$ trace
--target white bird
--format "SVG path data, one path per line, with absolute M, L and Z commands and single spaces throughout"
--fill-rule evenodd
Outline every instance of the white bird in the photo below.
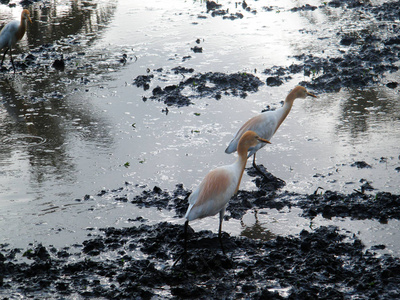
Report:
M 187 229 L 189 222 L 197 219 L 215 215 L 219 212 L 219 232 L 218 230 L 219 239 L 223 253 L 225 253 L 223 246 L 221 237 L 222 223 L 226 207 L 231 197 L 237 193 L 246 164 L 247 160 L 247 152 L 250 147 L 254 147 L 260 143 L 270 143 L 268 140 L 261 138 L 253 131 L 247 131 L 241 138 L 238 144 L 238 158 L 233 164 L 219 167 L 209 172 L 194 192 L 189 196 L 189 206 L 185 216 L 186 219 L 184 231 L 185 238 L 184 253 L 186 253 L 187 235 Z
M 30 12 L 26 9 L 24 9 L 21 14 L 21 21 L 15 20 L 10 22 L 4 26 L 0 32 L 0 50 L 6 47 L 0 66 L 2 66 L 5 56 L 8 50 L 10 50 L 10 56 L 12 65 L 15 73 L 15 68 L 12 56 L 12 49 L 16 44 L 20 40 L 21 40 L 24 35 L 26 31 L 27 25 L 27 19 L 32 23 L 30 16 Z
M 316 97 L 314 94 L 310 93 L 302 86 L 297 86 L 287 96 L 282 107 L 274 111 L 267 111 L 251 118 L 240 128 L 226 149 L 225 152 L 229 154 L 237 150 L 238 143 L 242 135 L 249 130 L 256 132 L 258 136 L 266 140 L 270 140 L 289 113 L 292 107 L 294 100 L 298 98 L 306 98 L 307 96 Z M 249 149 L 248 157 L 254 154 L 253 161 L 253 165 L 258 172 L 264 176 L 266 175 L 258 168 L 255 162 L 256 154 L 257 151 L 266 145 L 265 143 L 260 143 Z

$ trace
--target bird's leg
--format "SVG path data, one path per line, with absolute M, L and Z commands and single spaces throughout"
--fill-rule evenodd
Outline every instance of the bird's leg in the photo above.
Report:
M 5 53 L 4 51 L 3 57 L 1 62 L 1 66 L 0 64 L 1 67 L 3 63 L 7 52 L 8 52 L 9 48 L 6 48 Z
M 16 72 L 14 62 L 13 63 L 12 51 L 10 47 L 10 54 L 11 62 L 13 67 L 14 73 Z
M 187 219 L 184 226 L 184 251 L 178 258 L 174 263 L 173 266 L 174 268 L 175 266 L 182 258 L 183 257 L 187 255 L 187 233 L 188 225 L 189 221 Z
M 184 253 L 186 256 L 187 252 L 187 233 L 188 225 L 189 221 L 187 219 L 184 226 Z
M 219 230 L 218 235 L 222 251 L 225 256 L 226 254 L 223 246 L 222 239 L 222 233 L 221 235 L 222 227 L 223 218 L 225 211 L 225 209 L 224 209 L 220 211 L 220 215 Z
M 257 153 L 254 153 L 253 158 L 253 166 L 257 171 L 258 173 L 264 177 L 264 179 L 268 180 L 268 178 L 266 174 L 262 171 L 261 170 L 256 164 L 255 162 L 256 154 Z

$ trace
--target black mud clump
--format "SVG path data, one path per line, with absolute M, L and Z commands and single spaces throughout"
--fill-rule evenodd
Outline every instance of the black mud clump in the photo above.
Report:
M 154 75 L 150 74 L 152 75 L 140 75 L 135 78 L 133 82 L 137 87 L 143 87 L 144 90 L 148 90 L 150 87 L 150 85 L 149 84 L 154 77 Z
M 247 92 L 256 92 L 263 83 L 258 77 L 248 73 L 239 73 L 227 74 L 219 72 L 211 72 L 195 74 L 187 78 L 183 75 L 193 73 L 194 69 L 178 68 L 173 68 L 174 74 L 182 74 L 183 80 L 177 83 L 163 87 L 157 86 L 153 89 L 150 99 L 160 101 L 169 106 L 176 106 L 178 107 L 191 105 L 193 100 L 205 97 L 214 98 L 218 100 L 224 95 L 229 95 L 238 96 L 243 98 L 247 97 Z M 143 87 L 145 90 L 149 88 L 150 81 L 153 79 L 152 75 L 140 75 L 133 80 L 134 84 L 139 87 Z
M 207 0 L 206 3 L 206 7 L 208 12 L 209 11 L 221 8 L 222 5 L 217 3 L 213 1 L 209 1 Z
M 295 57 L 299 60 L 303 61 L 304 67 L 304 75 L 312 77 L 312 81 L 299 83 L 300 84 L 318 91 L 323 91 L 327 92 L 338 91 L 344 87 L 351 87 L 356 88 L 369 86 L 380 81 L 380 76 L 386 72 L 393 72 L 399 69 L 386 60 L 397 57 L 396 51 L 386 47 L 382 49 L 381 48 L 368 45 L 362 48 L 358 51 L 353 51 L 338 57 L 325 58 L 317 57 L 311 54 L 307 55 L 302 55 Z
M 262 175 L 253 167 L 247 169 L 247 174 L 250 176 L 255 178 L 253 181 L 260 190 L 268 192 L 273 192 L 278 190 L 282 188 L 286 185 L 285 181 L 273 175 L 272 173 L 268 172 L 266 168 L 262 165 L 258 165 L 258 167 L 261 171 L 263 173 Z
M 351 299 L 392 299 L 400 297 L 400 259 L 389 255 L 375 256 L 372 249 L 365 249 L 361 241 L 355 237 L 341 232 L 335 227 L 320 227 L 309 231 L 303 230 L 299 235 L 275 238 L 267 241 L 255 240 L 244 237 L 232 237 L 224 232 L 223 242 L 229 250 L 225 256 L 220 252 L 217 234 L 209 231 L 194 232 L 189 228 L 188 252 L 176 265 L 172 264 L 182 254 L 183 226 L 163 222 L 151 226 L 144 224 L 137 227 L 119 228 L 104 228 L 101 234 L 85 241 L 85 245 L 94 245 L 97 255 L 85 253 L 81 245 L 75 245 L 71 248 L 35 250 L 32 251 L 49 253 L 40 259 L 33 257 L 24 262 L 20 255 L 20 249 L 9 249 L 4 245 L 0 245 L 0 295 L 8 297 L 16 294 L 30 298 L 42 297 L 48 299 L 72 298 L 131 299 L 181 299 L 185 298 L 208 299 Z M 382 245 L 377 245 L 375 249 L 381 249 Z
M 388 219 L 400 219 L 400 195 L 395 195 L 385 192 L 380 192 L 375 195 L 369 195 L 358 192 L 347 195 L 336 192 L 326 191 L 324 194 L 310 195 L 296 204 L 303 209 L 304 216 L 313 217 L 320 213 L 324 218 L 341 217 L 350 217 L 356 219 L 376 219 L 383 223 L 387 223 Z
M 252 167 L 247 169 L 247 174 L 255 178 L 253 181 L 259 190 L 249 191 L 239 190 L 236 196 L 231 199 L 226 210 L 230 213 L 230 216 L 225 216 L 225 220 L 231 218 L 240 219 L 245 215 L 248 210 L 255 208 L 273 208 L 279 210 L 286 206 L 291 206 L 290 202 L 283 199 L 284 198 L 278 200 L 277 193 L 280 189 L 286 185 L 286 184 L 283 180 L 276 177 L 266 170 L 263 165 L 257 165 L 264 174 L 262 177 L 254 167 Z
M 172 193 L 162 189 L 156 186 L 151 190 L 144 190 L 141 194 L 134 197 L 131 203 L 136 205 L 140 207 L 156 207 L 159 209 L 165 209 L 170 210 L 175 209 L 178 216 L 181 217 L 185 214 L 188 206 L 188 198 L 191 193 L 191 191 L 185 189 L 182 184 L 178 184 L 175 189 Z
M 351 164 L 352 167 L 363 168 L 371 168 L 371 165 L 370 165 L 364 161 L 357 161 Z
M 245 16 L 239 11 L 231 12 L 228 8 L 224 9 L 222 4 L 219 4 L 213 1 L 206 1 L 206 5 L 207 13 L 211 15 L 213 17 L 221 17 L 225 20 L 232 20 L 241 19 Z M 250 12 L 254 14 L 258 13 L 257 12 L 256 10 L 249 7 L 245 1 L 243 1 L 239 6 L 240 2 L 235 2 L 236 9 L 239 9 L 244 12 Z M 199 18 L 207 18 L 203 15 L 199 15 Z
M 305 5 L 304 5 L 300 7 L 295 7 L 291 9 L 292 12 L 307 11 L 313 11 L 317 9 L 318 7 L 307 4 Z

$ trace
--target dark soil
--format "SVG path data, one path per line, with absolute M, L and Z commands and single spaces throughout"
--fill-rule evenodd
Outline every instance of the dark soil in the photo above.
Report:
M 188 253 L 174 267 L 173 262 L 182 253 L 183 226 L 166 223 L 160 223 L 153 226 L 145 225 L 121 229 L 111 228 L 103 229 L 104 234 L 98 235 L 70 248 L 56 249 L 35 245 L 24 251 L 2 247 L 0 257 L 0 293 L 11 295 L 18 292 L 29 297 L 77 297 L 116 299 L 149 299 L 154 296 L 162 298 L 185 298 L 208 299 L 214 298 L 291 299 L 343 299 L 352 297 L 366 299 L 392 299 L 400 296 L 400 259 L 389 256 L 375 257 L 373 250 L 365 250 L 360 240 L 348 233 L 341 232 L 335 227 L 322 227 L 309 231 L 304 230 L 297 236 L 279 237 L 269 241 L 254 240 L 243 237 L 232 237 L 224 232 L 222 241 L 230 249 L 226 256 L 220 252 L 217 235 L 209 231 L 189 232 Z M 27 262 L 21 262 L 21 254 L 27 258 Z M 132 252 L 144 254 L 140 258 Z
M 193 75 L 186 79 L 185 74 L 193 73 L 194 69 L 187 69 L 183 67 L 176 67 L 171 70 L 176 74 L 181 74 L 184 79 L 176 83 L 163 87 L 157 86 L 153 89 L 150 99 L 164 102 L 167 106 L 185 106 L 193 104 L 192 100 L 206 97 L 210 98 L 221 99 L 222 95 L 229 95 L 238 96 L 243 98 L 247 97 L 247 92 L 256 92 L 263 83 L 259 78 L 251 74 L 245 73 L 240 73 L 228 74 L 217 72 L 200 73 Z M 132 81 L 137 87 L 141 87 L 145 90 L 149 89 L 151 80 L 155 78 L 153 73 L 148 75 L 139 75 Z M 190 88 L 190 94 L 186 89 L 186 94 L 183 92 L 185 88 Z M 147 97 L 143 97 L 143 101 L 147 101 Z M 163 70 L 156 70 L 157 74 Z
M 255 240 L 244 237 L 232 237 L 223 231 L 223 243 L 228 251 L 226 256 L 221 253 L 216 232 L 205 231 L 195 232 L 189 227 L 188 253 L 175 265 L 183 250 L 183 226 L 163 222 L 150 226 L 144 218 L 137 218 L 143 225 L 119 229 L 105 227 L 99 235 L 89 234 L 89 238 L 83 243 L 60 249 L 52 247 L 46 248 L 41 245 L 32 245 L 27 249 L 10 249 L 4 244 L 0 250 L 0 294 L 12 294 L 18 292 L 31 297 L 37 296 L 56 297 L 79 296 L 92 298 L 121 299 L 161 297 L 166 298 L 236 298 L 269 299 L 347 299 L 352 297 L 366 299 L 391 299 L 400 297 L 400 259 L 388 255 L 376 256 L 375 251 L 385 249 L 385 245 L 376 245 L 367 250 L 355 235 L 349 232 L 341 232 L 337 227 L 321 227 L 303 231 L 297 236 L 277 237 L 267 241 Z M 308 195 L 280 192 L 285 183 L 268 172 L 261 166 L 267 178 L 257 176 L 253 167 L 246 171 L 253 177 L 258 189 L 251 192 L 241 190 L 229 203 L 226 219 L 234 218 L 239 219 L 251 208 L 281 208 L 295 206 L 301 208 L 304 216 L 311 219 L 320 214 L 326 218 L 350 216 L 355 219 L 377 219 L 383 223 L 392 218 L 400 220 L 400 196 L 388 193 L 366 194 L 359 192 L 346 195 L 329 191 Z M 113 196 L 113 201 L 130 202 L 135 205 L 176 211 L 176 217 L 182 217 L 187 209 L 187 201 L 190 191 L 178 184 L 172 193 L 156 186 L 129 200 L 127 195 L 132 188 L 127 184 L 119 189 L 101 191 L 97 196 Z

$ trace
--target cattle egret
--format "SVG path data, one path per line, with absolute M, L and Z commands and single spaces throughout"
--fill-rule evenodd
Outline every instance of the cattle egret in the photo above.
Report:
M 310 93 L 302 86 L 297 86 L 289 93 L 284 102 L 283 107 L 274 111 L 267 111 L 251 118 L 240 128 L 226 149 L 225 152 L 229 154 L 237 150 L 239 140 L 244 133 L 250 130 L 256 132 L 258 136 L 266 140 L 270 140 L 289 113 L 295 99 L 300 98 L 306 98 L 307 96 L 316 97 L 314 94 Z M 265 143 L 260 143 L 255 146 L 249 148 L 248 158 L 249 157 L 254 154 L 253 161 L 253 165 L 258 172 L 264 176 L 266 175 L 258 168 L 255 162 L 256 154 L 257 151 L 266 145 Z
M 18 41 L 22 39 L 26 31 L 27 25 L 27 19 L 32 23 L 30 16 L 30 12 L 26 9 L 24 9 L 21 14 L 21 21 L 15 20 L 10 22 L 6 25 L 3 28 L 0 32 L 0 51 L 4 48 L 6 49 L 3 56 L 0 66 L 2 66 L 5 56 L 8 50 L 10 50 L 10 56 L 12 65 L 15 73 L 15 68 L 12 56 L 12 49 Z

